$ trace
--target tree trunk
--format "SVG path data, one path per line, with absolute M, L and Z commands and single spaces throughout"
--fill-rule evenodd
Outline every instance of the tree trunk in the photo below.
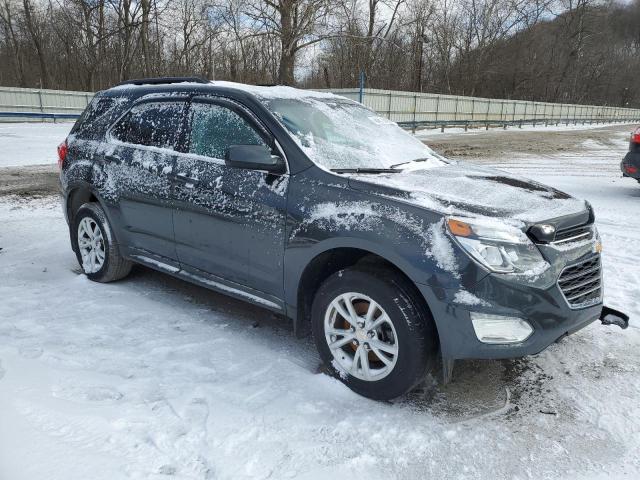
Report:
M 294 84 L 294 73 L 295 55 L 287 52 L 284 49 L 281 54 L 280 61 L 278 80 L 280 84 L 290 86 Z
M 281 33 L 280 37 L 281 43 L 281 50 L 278 79 L 279 84 L 292 86 L 294 83 L 294 73 L 296 46 L 296 41 L 293 26 L 293 10 L 295 1 L 281 0 L 279 10 L 281 21 Z
M 130 17 L 132 0 L 123 0 L 121 7 L 121 11 L 118 12 L 119 20 L 124 35 L 123 40 L 123 46 L 122 57 L 120 60 L 119 77 L 119 81 L 129 80 L 129 73 L 130 59 L 129 59 L 131 47 L 132 47 L 131 42 L 133 34 L 132 29 L 133 29 L 132 25 L 133 21 Z
M 144 76 L 150 78 L 151 74 L 149 44 L 149 28 L 151 4 L 150 0 L 141 0 L 142 19 L 141 30 L 140 34 L 144 65 Z
M 41 41 L 39 33 L 36 28 L 32 14 L 32 7 L 29 0 L 23 0 L 24 11 L 25 15 L 25 23 L 35 47 L 39 63 L 40 71 L 40 88 L 49 88 L 49 78 L 44 50 Z
M 325 87 L 327 88 L 331 88 L 331 84 L 329 72 L 327 67 L 326 64 L 323 68 L 323 71 L 325 83 Z

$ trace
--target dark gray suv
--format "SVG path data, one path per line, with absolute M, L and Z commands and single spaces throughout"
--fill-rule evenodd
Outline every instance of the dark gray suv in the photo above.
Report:
M 260 87 L 195 79 L 169 78 L 132 81 L 97 94 L 59 149 L 61 189 L 73 249 L 87 277 L 102 283 L 125 278 L 134 262 L 259 305 L 292 319 L 297 334 L 311 330 L 325 366 L 356 392 L 375 399 L 392 399 L 410 390 L 431 371 L 440 355 L 445 382 L 450 378 L 454 359 L 515 357 L 537 353 L 560 338 L 598 319 L 603 311 L 600 243 L 591 206 L 555 189 L 496 170 L 445 160 L 403 129 L 357 103 L 335 95 L 283 87 Z

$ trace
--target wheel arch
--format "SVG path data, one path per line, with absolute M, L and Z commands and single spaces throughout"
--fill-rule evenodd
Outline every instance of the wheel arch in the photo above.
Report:
M 356 265 L 383 268 L 392 270 L 406 279 L 407 283 L 413 288 L 415 296 L 429 313 L 433 314 L 433 310 L 417 285 L 417 275 L 409 263 L 391 252 L 385 251 L 374 243 L 356 239 L 349 241 L 343 237 L 341 241 L 329 240 L 323 243 L 321 248 L 317 245 L 299 269 L 292 287 L 293 291 L 287 295 L 288 303 L 295 305 L 291 312 L 291 316 L 294 322 L 294 328 L 297 334 L 307 331 L 309 324 L 311 307 L 315 294 L 320 285 L 330 276 L 339 271 Z
M 65 196 L 65 212 L 69 225 L 72 248 L 76 252 L 76 240 L 73 234 L 73 227 L 75 214 L 84 203 L 95 202 L 99 204 L 109 222 L 113 227 L 113 222 L 110 213 L 111 213 L 105 202 L 97 190 L 90 184 L 86 182 L 77 182 L 69 186 L 68 191 Z M 118 235 L 116 229 L 112 228 L 112 234 L 118 243 Z
M 70 188 L 66 196 L 66 213 L 70 224 L 72 224 L 75 214 L 82 204 L 94 201 L 99 203 L 103 206 L 97 194 L 89 184 L 79 183 Z

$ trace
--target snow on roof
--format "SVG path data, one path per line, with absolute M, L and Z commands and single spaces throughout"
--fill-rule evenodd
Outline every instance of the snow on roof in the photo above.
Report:
M 263 98 L 295 99 L 308 98 L 343 100 L 349 100 L 343 97 L 327 92 L 322 92 L 311 90 L 306 90 L 282 85 L 270 86 L 259 86 L 233 82 L 227 81 L 214 81 L 210 82 L 215 86 L 239 90 L 247 92 Z
M 143 87 L 172 85 L 181 87 L 188 86 L 201 87 L 209 85 L 243 91 L 260 97 L 264 99 L 278 98 L 279 99 L 301 99 L 305 98 L 328 99 L 353 102 L 351 100 L 333 93 L 302 89 L 282 85 L 266 86 L 260 86 L 228 81 L 214 80 L 208 84 L 185 81 L 163 84 L 125 84 L 113 86 L 110 90 L 118 90 L 133 89 Z

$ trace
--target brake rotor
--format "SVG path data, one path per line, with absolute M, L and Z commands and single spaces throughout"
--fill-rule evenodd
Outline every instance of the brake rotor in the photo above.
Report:
M 367 312 L 369 307 L 369 303 L 365 300 L 359 300 L 353 303 L 354 311 L 360 316 L 365 315 Z M 368 353 L 368 357 L 369 361 L 381 362 L 377 356 L 373 351 L 369 350 Z M 345 319 L 343 319 L 343 329 L 351 329 L 351 324 Z M 357 345 L 352 342 L 347 345 L 353 350 L 354 354 L 358 347 Z

